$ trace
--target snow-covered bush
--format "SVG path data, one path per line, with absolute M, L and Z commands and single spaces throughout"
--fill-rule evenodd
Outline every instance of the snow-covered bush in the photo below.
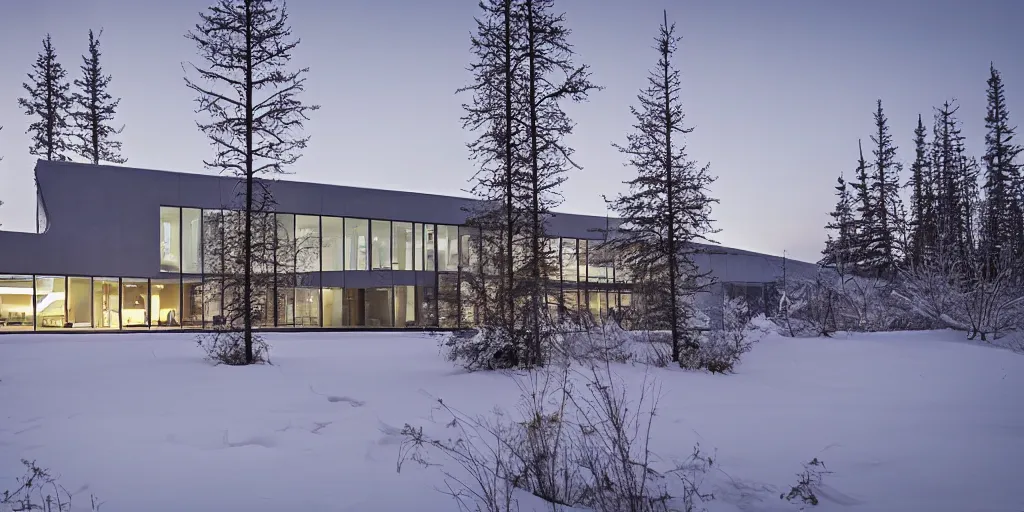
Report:
M 637 363 L 659 367 L 666 367 L 671 361 L 671 334 L 666 331 L 625 330 L 615 320 L 608 320 L 601 324 L 586 328 L 565 328 L 558 337 L 550 360 L 561 363 L 615 362 L 633 364 Z
M 67 512 L 71 511 L 72 494 L 65 489 L 51 473 L 48 469 L 41 468 L 33 461 L 22 459 L 21 463 L 25 468 L 25 475 L 16 478 L 14 490 L 6 490 L 0 493 L 0 510 L 9 510 L 13 512 L 27 512 L 31 511 L 52 512 Z M 90 502 L 88 510 L 95 512 L 99 510 L 102 503 L 94 495 L 90 495 Z
M 502 327 L 482 326 L 475 329 L 456 331 L 440 339 L 440 348 L 446 360 L 459 364 L 468 370 L 491 370 L 516 368 L 520 366 L 526 338 L 525 333 L 519 332 L 512 332 Z
M 196 339 L 199 346 L 206 354 L 206 359 L 214 364 L 247 365 L 244 331 L 233 329 L 219 329 L 199 334 Z M 269 346 L 260 334 L 252 331 L 252 364 L 264 364 L 269 363 Z
M 680 365 L 685 368 L 705 370 L 714 373 L 731 373 L 744 354 L 750 351 L 755 343 L 766 333 L 756 323 L 744 298 L 738 297 L 724 301 L 722 313 L 722 328 L 707 330 L 701 338 L 698 350 L 681 354 Z

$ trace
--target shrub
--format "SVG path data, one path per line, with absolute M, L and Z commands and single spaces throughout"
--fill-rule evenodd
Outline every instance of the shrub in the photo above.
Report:
M 235 366 L 248 364 L 246 360 L 246 351 L 243 331 L 235 329 L 222 329 L 197 335 L 197 344 L 206 354 L 206 359 L 215 364 L 223 364 Z M 260 334 L 253 332 L 252 336 L 253 364 L 269 364 L 269 346 Z
M 708 330 L 700 338 L 697 349 L 683 352 L 680 359 L 680 366 L 686 369 L 701 370 L 724 374 L 733 372 L 743 355 L 749 351 L 765 332 L 755 324 L 746 303 L 742 298 L 735 298 L 726 301 L 723 306 L 723 319 L 721 328 Z
M 823 475 L 832 474 L 826 468 L 824 463 L 817 458 L 813 458 L 812 460 L 804 464 L 804 470 L 798 474 L 798 482 L 786 493 L 780 494 L 780 499 L 784 499 L 791 502 L 798 500 L 804 504 L 809 504 L 815 506 L 819 504 L 819 500 L 814 491 L 822 485 Z
M 48 469 L 41 468 L 34 462 L 22 458 L 21 462 L 26 471 L 23 476 L 16 479 L 17 487 L 13 490 L 5 490 L 0 496 L 0 509 L 8 509 L 14 512 L 27 512 L 31 511 L 52 512 L 69 512 L 71 508 L 72 495 L 63 486 L 59 484 L 56 477 L 52 476 Z M 102 504 L 94 495 L 90 495 L 90 510 L 94 512 L 99 510 Z

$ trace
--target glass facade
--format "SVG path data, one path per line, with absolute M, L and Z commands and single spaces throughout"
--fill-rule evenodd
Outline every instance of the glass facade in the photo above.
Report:
M 267 328 L 379 328 L 466 327 L 482 320 L 474 305 L 481 268 L 479 231 L 462 226 L 391 220 L 276 213 L 253 217 L 254 240 L 266 257 L 254 254 L 254 273 L 275 273 L 264 288 L 254 290 L 255 326 Z M 70 329 L 116 330 L 121 329 L 208 329 L 227 324 L 225 301 L 231 301 L 238 290 L 224 290 L 226 274 L 239 271 L 239 258 L 228 249 L 244 228 L 244 216 L 236 211 L 166 206 L 159 208 L 159 274 L 150 278 L 120 277 L 0 275 L 0 331 Z M 547 304 L 552 314 L 590 315 L 602 319 L 614 309 L 631 307 L 627 276 L 600 247 L 600 241 L 570 238 L 554 238 L 544 241 L 552 265 L 544 271 L 555 285 L 548 293 Z M 430 272 L 429 285 L 419 275 L 417 285 L 405 284 L 345 288 L 343 274 L 328 278 L 328 273 L 372 270 Z
M 345 235 L 344 244 L 345 249 L 344 260 L 345 270 L 367 270 L 367 250 L 369 227 L 369 221 L 365 219 L 358 219 L 346 218 L 344 222 Z
M 391 240 L 392 236 L 391 229 L 391 221 L 373 220 L 371 224 L 371 232 L 372 244 L 370 252 L 371 266 L 371 270 L 387 270 L 391 269 Z

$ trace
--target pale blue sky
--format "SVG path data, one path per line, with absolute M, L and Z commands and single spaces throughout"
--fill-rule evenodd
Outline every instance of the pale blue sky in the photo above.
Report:
M 580 61 L 592 65 L 594 82 L 606 87 L 585 104 L 568 107 L 579 126 L 570 141 L 584 170 L 569 174 L 562 211 L 604 215 L 602 194 L 615 195 L 631 172 L 609 143 L 623 140 L 632 121 L 628 109 L 656 57 L 650 47 L 664 8 L 685 37 L 677 61 L 683 72 L 685 110 L 696 131 L 688 138 L 690 153 L 719 177 L 711 192 L 722 201 L 714 210 L 722 244 L 814 261 L 819 255 L 836 175 L 853 168 L 858 139 L 871 135 L 874 100 L 882 97 L 904 161 L 912 158 L 911 136 L 919 112 L 930 121 L 932 107 L 951 97 L 959 99 L 970 150 L 981 156 L 986 81 L 990 60 L 1003 72 L 1013 121 L 1024 125 L 1024 3 L 1012 0 L 819 1 L 807 0 L 557 0 L 557 7 L 565 12 Z M 468 41 L 477 9 L 475 0 L 291 0 L 293 31 L 303 39 L 295 64 L 311 66 L 306 101 L 323 105 L 307 126 L 311 146 L 286 179 L 448 194 L 460 193 L 472 171 L 460 125 L 461 100 L 453 91 L 467 82 Z M 75 77 L 90 28 L 103 28 L 104 66 L 114 77 L 111 91 L 122 99 L 119 121 L 127 126 L 122 138 L 130 166 L 205 173 L 201 160 L 210 154 L 208 144 L 194 126 L 193 95 L 183 86 L 181 62 L 195 59 L 194 46 L 183 37 L 210 0 L 13 0 L 6 3 L 0 23 L 0 53 L 6 72 L 0 82 L 0 198 L 3 229 L 34 230 L 33 159 L 28 153 L 27 119 L 15 103 L 45 33 L 50 32 L 61 60 Z

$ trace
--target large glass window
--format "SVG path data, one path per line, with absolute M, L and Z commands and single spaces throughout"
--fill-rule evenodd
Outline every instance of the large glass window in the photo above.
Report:
M 203 294 L 202 283 L 199 278 L 183 278 L 182 291 L 181 326 L 187 328 L 201 328 L 203 325 Z
M 365 289 L 359 288 L 346 288 L 344 291 L 344 305 L 343 309 L 344 323 L 347 326 L 365 326 Z
M 203 231 L 202 250 L 203 256 L 202 261 L 205 274 L 219 274 L 224 272 L 223 250 L 224 242 L 225 215 L 223 211 L 219 210 L 203 210 Z
M 345 270 L 367 270 L 367 254 L 368 220 L 364 219 L 345 218 Z
M 588 256 L 589 250 L 588 248 L 589 244 L 587 239 L 580 239 L 578 242 L 578 278 L 579 282 L 587 282 L 587 276 Z
M 92 283 L 93 289 L 93 297 L 92 302 L 94 327 L 104 329 L 120 329 L 120 300 L 119 295 L 120 291 L 119 280 L 116 278 L 94 278 Z
M 295 289 L 295 327 L 320 327 L 320 292 L 319 288 L 303 288 Z
M 458 276 L 455 274 L 440 274 L 438 277 L 438 293 L 437 297 L 438 321 L 438 325 L 443 328 L 454 328 L 458 327 L 459 317 L 459 299 Z
M 148 327 L 150 322 L 148 305 L 149 303 L 149 284 L 147 279 L 140 279 L 124 278 L 122 281 L 122 291 L 121 295 L 122 303 L 122 327 L 129 328 Z
M 322 244 L 321 254 L 323 271 L 340 271 L 344 270 L 343 261 L 344 247 L 343 249 L 344 231 L 344 222 L 342 218 L 334 217 L 322 217 Z
M 369 327 L 392 327 L 392 287 L 382 287 L 380 288 L 369 288 L 365 290 L 365 311 L 366 325 Z
M 419 271 L 424 270 L 423 237 L 424 239 L 423 224 L 419 223 L 415 223 L 414 226 L 414 270 Z
M 561 238 L 562 281 L 574 282 L 577 280 L 578 270 L 577 250 L 576 239 L 570 238 Z
M 344 295 L 344 289 L 339 287 L 324 287 L 322 290 L 323 312 L 323 327 L 341 327 L 345 325 L 345 320 L 343 315 L 345 298 Z
M 201 273 L 202 210 L 194 208 L 182 208 L 181 212 L 182 218 L 182 248 L 181 271 L 184 273 L 196 274 Z
M 221 278 L 217 277 L 205 276 L 202 287 L 203 313 L 204 326 L 207 328 L 220 327 L 226 325 L 226 318 L 223 312 L 223 292 L 224 284 Z
M 297 254 L 297 272 L 320 272 L 320 219 L 318 216 L 298 215 L 295 218 L 295 222 Z
M 416 295 L 416 290 L 414 286 L 394 286 L 394 299 L 395 327 L 412 327 L 416 325 L 416 310 L 417 306 Z
M 296 248 L 295 215 L 289 214 L 276 214 L 277 224 L 277 247 L 278 251 L 277 262 L 277 272 L 285 274 L 294 273 L 296 268 Z
M 85 277 L 68 277 L 67 305 L 68 323 L 74 328 L 88 328 L 92 326 L 92 282 L 91 278 Z
M 429 286 L 418 287 L 417 292 L 418 318 L 420 326 L 427 327 L 435 327 L 438 325 L 437 320 L 437 287 Z
M 371 224 L 371 229 L 372 245 L 370 254 L 371 264 L 370 268 L 374 270 L 391 268 L 391 221 L 373 220 Z
M 277 300 L 276 304 L 277 312 L 277 326 L 282 327 L 289 327 L 294 325 L 295 321 L 295 288 L 291 283 L 279 282 L 277 289 Z
M 36 328 L 62 328 L 65 324 L 65 310 L 66 294 L 64 277 L 48 277 L 36 276 L 35 281 Z
M 155 328 L 177 328 L 181 326 L 180 309 L 180 284 L 178 279 L 153 279 L 151 285 L 150 310 L 151 325 Z
M 426 224 L 424 227 L 424 232 L 425 236 L 424 240 L 425 248 L 425 271 L 435 271 L 436 267 L 436 253 L 435 249 L 436 245 L 436 226 L 432 224 Z
M 180 208 L 174 207 L 160 207 L 160 229 L 159 238 L 160 248 L 160 268 L 161 272 L 181 272 L 180 241 Z
M 29 276 L 0 275 L 0 330 L 32 330 L 34 323 L 33 296 L 33 278 Z
M 459 239 L 458 226 L 442 225 L 438 225 L 438 271 L 457 271 L 459 264 Z
M 468 227 L 458 227 L 460 259 L 459 264 L 462 268 L 468 271 L 474 271 L 478 270 L 479 254 L 479 245 L 481 241 L 479 236 L 480 230 Z
M 404 222 L 392 222 L 392 229 L 393 233 L 392 270 L 413 270 L 414 263 L 413 258 L 414 245 L 413 240 L 414 235 L 412 223 Z

